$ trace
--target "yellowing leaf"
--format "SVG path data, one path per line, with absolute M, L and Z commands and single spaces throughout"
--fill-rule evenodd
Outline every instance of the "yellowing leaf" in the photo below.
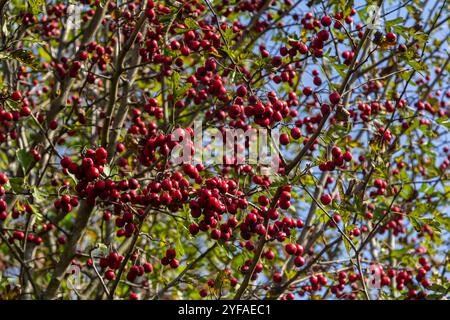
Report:
M 30 51 L 21 49 L 19 49 L 10 53 L 9 57 L 18 61 L 33 69 L 34 70 L 38 70 L 39 68 L 39 63 L 35 57 Z
M 45 1 L 43 0 L 28 0 L 28 4 L 30 5 L 33 15 L 38 15 L 41 11 L 40 7 L 42 7 L 45 3 Z

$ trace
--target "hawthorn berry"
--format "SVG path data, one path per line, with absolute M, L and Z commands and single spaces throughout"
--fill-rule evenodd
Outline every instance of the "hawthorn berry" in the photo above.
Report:
M 339 93 L 337 92 L 332 92 L 329 96 L 329 100 L 332 105 L 335 105 L 339 103 L 341 99 L 341 97 Z
M 394 33 L 390 32 L 386 34 L 386 41 L 389 43 L 396 43 L 397 39 L 397 37 Z
M 332 199 L 330 195 L 328 194 L 323 194 L 320 199 L 322 204 L 325 205 L 329 205 L 332 201 Z
M 15 91 L 13 92 L 12 92 L 10 96 L 11 100 L 18 102 L 18 101 L 22 100 L 22 93 L 19 91 Z
M 280 144 L 283 145 L 288 145 L 290 143 L 290 139 L 288 134 L 284 133 L 282 133 L 279 138 Z

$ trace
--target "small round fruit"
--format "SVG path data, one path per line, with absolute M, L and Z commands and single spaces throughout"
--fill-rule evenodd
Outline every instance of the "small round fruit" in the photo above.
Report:
M 287 245 L 286 243 L 285 249 L 287 253 L 291 255 L 295 255 L 297 251 L 297 246 L 295 244 L 289 243 Z
M 16 101 L 16 102 L 22 100 L 22 95 L 20 91 L 14 91 L 13 93 L 12 91 L 11 97 L 10 95 L 11 100 Z
M 389 43 L 396 43 L 397 39 L 397 37 L 394 33 L 390 32 L 386 34 L 386 41 Z
M 341 97 L 339 93 L 337 92 L 332 92 L 329 96 L 329 100 L 331 103 L 331 104 L 335 105 L 339 103 L 341 99 Z
M 108 280 L 114 280 L 115 278 L 115 273 L 111 270 L 107 270 L 105 273 L 105 278 Z
M 323 18 L 322 16 L 321 23 L 324 27 L 327 27 L 331 25 L 332 24 L 332 20 L 330 16 L 324 16 Z
M 245 86 L 243 85 L 242 85 L 238 87 L 237 91 L 237 95 L 240 97 L 245 97 L 247 94 L 247 90 Z
M 329 194 L 326 194 L 322 195 L 320 199 L 322 204 L 325 205 L 329 205 L 332 201 L 332 199 L 330 195 Z
M 283 145 L 288 145 L 290 143 L 290 139 L 288 134 L 284 133 L 282 133 L 279 138 L 280 144 Z
M 291 134 L 292 138 L 296 140 L 300 138 L 302 135 L 300 128 L 296 127 L 295 127 L 291 129 Z

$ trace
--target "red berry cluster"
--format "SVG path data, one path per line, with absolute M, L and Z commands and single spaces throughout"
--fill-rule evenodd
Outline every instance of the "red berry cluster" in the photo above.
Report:
M 314 115 L 316 116 L 306 116 L 302 119 L 295 120 L 295 124 L 296 128 L 300 128 L 305 125 L 305 129 L 307 133 L 312 133 L 316 130 L 316 126 L 313 126 L 320 123 L 322 119 L 324 114 L 329 113 L 330 109 L 328 105 L 324 105 L 328 107 L 327 111 L 325 113 Z M 306 138 L 304 139 L 307 141 L 310 139 Z M 293 138 L 295 138 L 294 136 L 293 134 Z
M 379 141 L 378 140 L 381 136 L 381 141 L 389 143 L 392 139 L 392 135 L 390 130 L 383 127 L 379 127 L 374 137 L 375 141 Z
M 192 130 L 178 128 L 171 133 L 167 135 L 160 133 L 158 134 L 156 130 L 156 124 L 153 122 L 146 128 L 144 123 L 139 116 L 134 118 L 134 121 L 139 123 L 139 126 L 134 125 L 129 129 L 129 133 L 134 134 L 141 134 L 145 135 L 141 153 L 138 160 L 145 166 L 149 166 L 156 162 L 159 157 L 167 157 L 175 146 L 185 139 L 187 134 L 193 134 Z M 192 145 L 192 151 L 192 155 L 194 150 Z
M 175 172 L 169 177 L 164 179 L 159 182 L 155 181 L 151 182 L 146 188 L 143 195 L 144 196 L 143 201 L 153 206 L 153 207 L 166 206 L 170 211 L 176 212 L 180 207 L 180 203 L 188 200 L 190 188 L 190 182 L 185 178 L 183 176 L 181 172 Z
M 77 197 L 70 197 L 70 196 L 66 194 L 61 196 L 62 197 L 54 201 L 54 205 L 57 210 L 61 210 L 66 213 L 67 213 L 71 212 L 73 208 L 78 206 L 79 202 Z
M 114 197 L 113 190 L 118 191 L 114 188 L 116 184 L 110 180 L 103 180 L 99 179 L 107 160 L 107 151 L 102 147 L 95 150 L 89 148 L 83 155 L 82 160 L 80 165 L 73 162 L 70 158 L 66 156 L 61 159 L 60 163 L 65 172 L 68 172 L 74 175 L 79 181 L 75 188 L 80 197 L 86 197 L 89 203 L 95 204 L 95 198 L 100 195 L 103 199 L 107 196 Z M 67 206 L 70 203 L 71 199 L 66 197 L 64 202 L 66 205 L 66 209 L 71 208 Z M 61 206 L 63 202 L 61 198 Z
M 289 218 L 285 216 L 280 220 L 275 221 L 274 224 L 269 224 L 268 229 L 268 235 L 271 239 L 275 239 L 279 242 L 284 242 L 287 238 L 291 236 L 292 230 L 296 228 L 301 228 L 304 226 L 304 222 L 300 219 Z M 274 220 L 278 219 L 279 214 L 276 209 L 269 209 L 267 214 L 269 219 Z
M 351 63 L 354 57 L 354 51 L 350 51 L 346 50 L 347 51 L 343 51 L 341 55 L 344 60 L 344 64 L 349 66 Z
M 215 240 L 219 240 L 228 241 L 232 236 L 234 228 L 237 226 L 238 222 L 234 215 L 238 210 L 247 208 L 248 204 L 247 200 L 242 197 L 242 192 L 237 190 L 237 185 L 235 181 L 214 177 L 205 181 L 205 186 L 196 191 L 196 197 L 190 201 L 189 206 L 191 210 L 191 216 L 196 219 L 202 218 L 198 223 L 191 224 L 189 227 L 190 232 L 194 235 L 201 231 L 206 232 L 211 230 L 210 237 Z M 230 215 L 226 222 L 221 223 L 225 211 Z M 231 195 L 231 197 L 226 195 Z
M 294 263 L 294 264 L 296 267 L 300 267 L 304 265 L 305 264 L 305 260 L 302 256 L 304 250 L 302 246 L 299 244 L 295 244 L 289 243 L 285 245 L 285 251 L 290 255 L 295 256 Z
M 13 91 L 9 97 L 9 99 L 19 104 L 20 104 L 20 109 L 18 112 L 17 110 L 7 111 L 4 108 L 3 103 L 4 102 L 0 101 L 0 143 L 6 142 L 9 134 L 10 138 L 14 140 L 17 138 L 17 133 L 16 128 L 20 119 L 25 118 L 31 115 L 31 111 L 28 100 L 23 98 L 21 91 Z
M 254 96 L 250 96 L 248 99 L 248 105 L 243 108 L 244 113 L 246 117 L 251 118 L 253 117 L 254 122 L 259 125 L 265 127 L 271 126 L 276 123 L 286 118 L 291 115 L 289 106 L 292 105 L 294 100 L 285 100 L 279 99 L 274 91 L 271 91 L 267 94 L 268 102 L 264 103 Z M 240 101 L 236 98 L 235 104 Z
M 138 277 L 142 277 L 145 273 L 150 273 L 153 271 L 153 267 L 151 263 L 147 262 L 143 263 L 145 264 L 139 265 L 133 265 L 129 270 L 126 276 L 127 280 L 131 282 L 135 282 Z
M 359 274 L 350 273 L 349 275 L 346 271 L 339 271 L 338 274 L 337 284 L 330 287 L 330 291 L 338 298 L 347 298 L 351 300 L 356 299 L 356 292 L 359 290 L 357 281 L 361 279 Z M 350 293 L 342 292 L 346 289 L 346 285 L 350 285 L 351 289 Z
M 53 230 L 55 226 L 52 224 L 41 223 L 39 224 L 34 224 L 31 230 L 26 235 L 24 231 L 15 227 L 11 235 L 8 239 L 9 242 L 12 243 L 17 240 L 18 241 L 22 241 L 26 238 L 27 243 L 32 243 L 36 245 L 40 245 L 43 241 L 44 234 Z M 31 205 L 27 203 L 22 203 L 20 200 L 17 204 L 12 210 L 11 216 L 12 220 L 18 221 L 19 218 L 24 215 L 31 215 L 35 213 Z M 4 199 L 0 199 L 0 223 L 6 220 L 8 216 L 7 209 L 7 204 Z M 3 173 L 0 173 L 0 182 L 4 182 L 5 177 Z
M 336 146 L 334 146 L 331 151 L 331 153 L 333 158 L 334 159 L 329 161 L 321 163 L 318 168 L 322 171 L 331 171 L 335 170 L 336 167 L 345 168 L 344 163 L 346 162 L 350 162 L 352 159 L 352 154 L 348 151 L 346 151 L 343 155 L 340 148 Z
M 6 219 L 8 215 L 6 209 L 7 211 L 7 203 L 4 199 L 0 199 L 0 222 L 6 220 Z M 8 176 L 4 173 L 0 173 L 0 196 L 4 196 L 6 192 L 4 185 L 8 183 L 10 181 L 9 180 Z
M 9 181 L 9 180 L 8 176 L 4 173 L 0 173 L 0 196 L 4 196 L 6 191 L 5 190 L 4 185 L 8 183 Z
M 179 262 L 176 258 L 176 250 L 171 248 L 169 249 L 167 249 L 165 255 L 161 260 L 161 264 L 164 266 L 170 265 L 170 267 L 174 269 L 178 268 L 179 264 Z
M 298 292 L 300 296 L 304 296 L 307 293 L 313 294 L 315 292 L 319 291 L 328 283 L 328 279 L 323 275 L 319 273 L 320 274 L 314 274 L 309 277 L 309 285 L 306 284 L 301 286 L 301 290 Z
M 255 267 L 254 272 L 252 275 L 251 279 L 255 281 L 258 276 L 258 274 L 262 272 L 264 268 L 263 264 L 260 262 L 258 262 Z M 253 262 L 253 260 L 249 259 L 245 261 L 243 266 L 240 267 L 240 270 L 242 274 L 246 274 L 249 270 Z
M 375 191 L 371 191 L 370 193 L 370 197 L 374 198 L 378 196 L 384 195 L 388 186 L 387 181 L 377 178 L 374 182 L 374 187 L 378 189 Z

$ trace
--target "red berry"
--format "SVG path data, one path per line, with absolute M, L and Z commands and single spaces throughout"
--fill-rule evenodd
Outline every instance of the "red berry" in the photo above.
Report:
M 0 173 L 0 185 L 4 185 L 4 184 L 8 183 L 9 180 L 6 174 L 4 173 Z
M 290 143 L 290 139 L 288 134 L 284 133 L 282 133 L 279 138 L 280 144 L 283 145 L 288 145 Z
M 267 206 L 269 203 L 269 198 L 267 196 L 263 195 L 262 195 L 258 197 L 258 203 L 262 206 Z
M 304 249 L 302 245 L 298 244 L 296 244 L 297 252 L 296 250 L 296 255 L 298 256 L 303 254 Z
M 326 41 L 329 39 L 329 32 L 326 30 L 320 30 L 322 31 L 318 32 L 317 36 L 320 40 L 325 42 Z
M 108 280 L 114 280 L 115 278 L 115 273 L 111 270 L 107 270 L 105 273 L 105 278 Z
M 273 278 L 272 278 L 275 283 L 280 283 L 282 280 L 282 274 L 278 272 L 276 273 L 274 273 Z
M 305 261 L 303 257 L 301 256 L 297 256 L 294 260 L 294 264 L 296 267 L 300 267 L 304 265 L 305 263 Z
M 170 259 L 172 259 L 176 257 L 176 253 L 175 249 L 168 249 L 166 252 L 166 257 Z
M 295 299 L 295 295 L 294 294 L 290 292 L 291 293 L 286 294 L 286 300 L 294 300 Z
M 208 290 L 206 289 L 201 289 L 199 293 L 202 298 L 203 296 L 203 298 L 208 296 Z
M 52 120 L 49 124 L 49 128 L 52 130 L 53 130 L 57 129 L 58 125 L 58 122 L 56 120 Z
M 304 44 L 300 44 L 298 48 L 298 50 L 300 54 L 304 54 L 308 53 L 308 49 L 309 51 L 308 47 Z
M 352 154 L 348 151 L 346 151 L 343 156 L 343 157 L 345 161 L 350 162 L 352 159 Z
M 329 105 L 327 104 L 322 104 L 321 107 L 321 111 L 322 115 L 326 115 L 330 113 L 331 109 Z
M 310 87 L 305 87 L 303 90 L 303 94 L 306 96 L 310 96 L 313 92 L 312 88 Z
M 287 253 L 291 255 L 295 255 L 297 251 L 297 246 L 295 244 L 289 243 L 290 244 L 286 244 L 285 249 Z
M 337 158 L 341 156 L 342 154 L 342 152 L 340 148 L 336 146 L 334 146 L 331 151 L 334 158 Z
M 332 201 L 332 199 L 330 195 L 329 194 L 326 194 L 322 195 L 320 199 L 322 204 L 325 205 L 329 205 Z
M 173 259 L 170 263 L 171 268 L 175 269 L 178 268 L 179 264 L 179 261 L 175 259 Z
M 14 91 L 11 95 L 11 97 L 10 95 L 11 100 L 16 101 L 16 102 L 22 100 L 22 95 L 20 91 Z
M 295 127 L 291 129 L 291 134 L 292 138 L 296 140 L 300 138 L 302 136 L 300 128 L 296 127 Z
M 135 293 L 131 293 L 129 299 L 132 300 L 139 300 L 139 298 L 137 294 Z
M 339 103 L 341 99 L 341 97 L 339 93 L 338 92 L 334 92 L 329 95 L 329 100 L 331 103 L 331 104 L 335 105 Z
M 396 43 L 397 39 L 397 37 L 394 33 L 390 32 L 386 34 L 386 41 L 389 43 Z
M 100 148 L 96 150 L 95 155 L 95 157 L 99 159 L 106 158 L 107 156 L 107 151 L 102 147 L 100 147 Z
M 190 235 L 194 235 L 198 234 L 199 230 L 199 228 L 198 224 L 194 224 L 196 223 L 192 224 L 189 227 L 189 232 L 192 234 Z
M 331 25 L 332 24 L 332 20 L 330 16 L 324 16 L 323 18 L 322 16 L 321 23 L 324 27 L 327 27 Z
M 30 115 L 31 115 L 31 109 L 29 107 L 25 106 L 21 108 L 20 112 L 20 116 L 25 117 L 26 117 Z
M 85 51 L 81 51 L 83 52 L 80 52 L 79 56 L 80 60 L 84 61 L 88 59 L 88 53 Z
M 145 273 L 151 273 L 153 270 L 153 265 L 151 263 L 147 262 L 146 261 L 143 265 L 143 266 Z
M 237 95 L 240 97 L 245 97 L 247 94 L 247 90 L 245 86 L 243 85 L 242 85 L 238 87 L 237 91 Z

